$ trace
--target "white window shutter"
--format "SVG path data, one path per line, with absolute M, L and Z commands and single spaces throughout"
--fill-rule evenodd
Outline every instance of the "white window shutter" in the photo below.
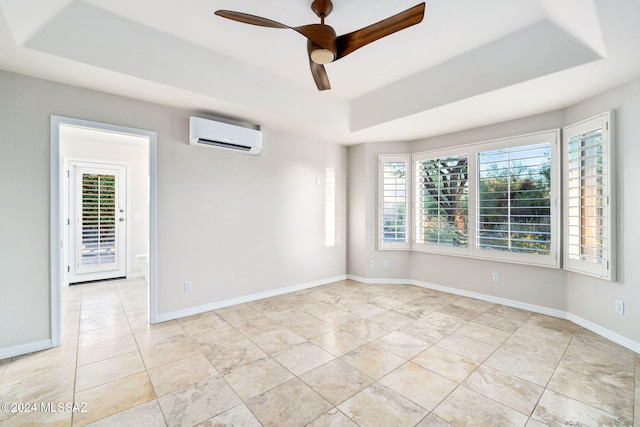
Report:
M 564 128 L 563 148 L 564 154 L 564 265 L 565 269 L 613 281 L 615 280 L 615 217 L 614 166 L 615 156 L 612 135 L 613 131 L 612 120 L 613 112 L 608 112 Z
M 410 193 L 411 172 L 410 167 L 410 155 L 379 155 L 379 198 L 378 221 L 378 249 L 383 250 L 410 250 Z

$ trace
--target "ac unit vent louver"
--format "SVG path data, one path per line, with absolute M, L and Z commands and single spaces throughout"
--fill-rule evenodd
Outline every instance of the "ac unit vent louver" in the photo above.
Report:
M 190 130 L 189 141 L 191 145 L 196 145 L 212 147 L 240 152 L 255 155 L 261 154 L 262 150 L 262 134 L 261 130 L 195 117 L 190 117 Z

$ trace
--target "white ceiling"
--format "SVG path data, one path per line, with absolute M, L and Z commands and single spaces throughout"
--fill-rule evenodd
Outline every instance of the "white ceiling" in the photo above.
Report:
M 640 0 L 428 0 L 424 22 L 367 46 L 326 67 L 332 87 L 331 91 L 317 92 L 309 70 L 305 39 L 294 31 L 251 26 L 214 16 L 214 10 L 227 9 L 258 15 L 292 26 L 319 22 L 310 8 L 310 0 L 51 0 L 0 0 L 0 69 L 201 112 L 265 125 L 271 128 L 344 144 L 385 140 L 410 140 L 484 125 L 562 108 L 640 76 Z M 420 0 L 334 0 L 334 10 L 326 21 L 339 34 L 348 33 L 414 6 Z

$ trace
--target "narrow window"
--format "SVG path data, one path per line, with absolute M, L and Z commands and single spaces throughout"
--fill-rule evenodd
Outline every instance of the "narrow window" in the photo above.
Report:
M 379 220 L 379 249 L 410 249 L 409 233 L 409 178 L 409 155 L 380 155 L 380 197 Z
M 564 215 L 565 229 L 565 268 L 574 271 L 610 280 L 615 280 L 614 255 L 614 236 L 612 163 L 614 159 L 610 134 L 611 113 L 610 112 L 564 128 L 565 188 L 565 211 Z

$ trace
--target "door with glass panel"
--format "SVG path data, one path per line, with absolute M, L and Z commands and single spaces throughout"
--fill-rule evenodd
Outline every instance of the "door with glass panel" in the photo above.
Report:
M 81 162 L 70 162 L 69 177 L 69 188 L 70 216 L 68 220 L 69 232 L 69 262 L 68 271 L 69 283 L 74 283 L 126 277 L 126 166 L 122 165 Z

